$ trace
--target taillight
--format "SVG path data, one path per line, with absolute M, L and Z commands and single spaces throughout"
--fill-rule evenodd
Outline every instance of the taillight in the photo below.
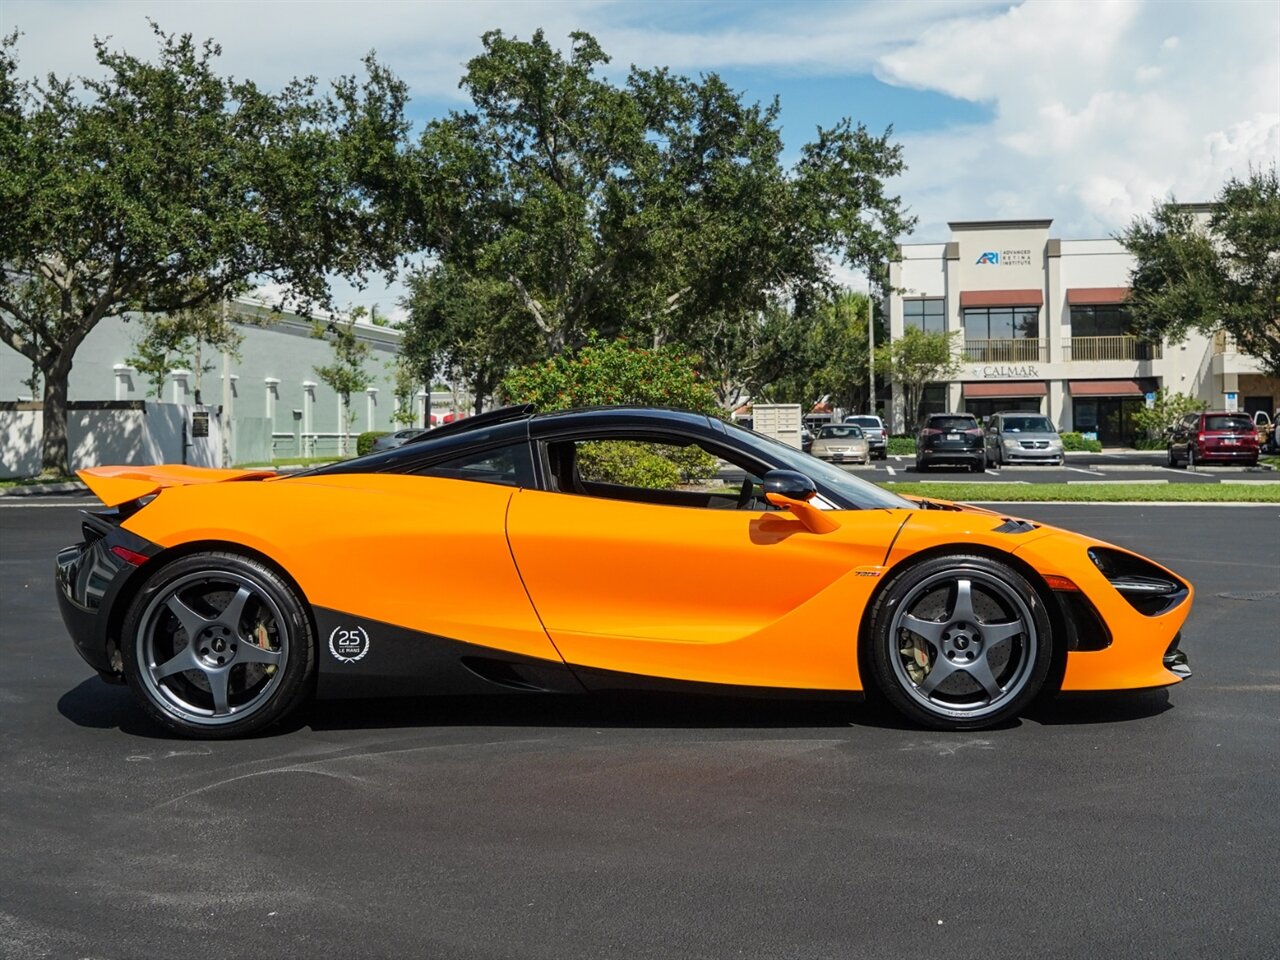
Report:
M 964 431 L 966 435 L 974 437 L 980 437 L 984 434 L 981 428 L 971 428 Z
M 930 428 L 924 428 L 921 432 L 922 437 L 936 436 L 941 435 L 942 431 L 938 429 Z
M 120 545 L 110 547 L 110 552 L 127 563 L 134 566 L 139 566 L 146 562 L 148 558 L 146 555 L 137 552 Z

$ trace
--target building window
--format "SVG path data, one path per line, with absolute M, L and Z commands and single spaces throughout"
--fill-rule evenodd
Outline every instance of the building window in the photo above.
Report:
M 1121 304 L 1100 304 L 1096 305 L 1073 305 L 1070 310 L 1071 330 L 1068 359 L 1081 361 L 1104 360 L 1153 360 L 1162 358 L 1161 343 L 1137 339 L 1134 335 L 1129 310 Z
M 1039 339 L 1039 307 L 981 307 L 963 309 L 963 321 L 965 340 Z
M 1042 362 L 1046 359 L 1043 342 L 1039 338 L 1039 307 L 983 307 L 963 309 L 964 340 L 964 357 L 971 362 L 994 363 Z
M 929 332 L 943 332 L 945 328 L 945 300 L 941 298 L 909 299 L 903 301 L 904 321 L 904 328 L 914 328 Z
M 1122 305 L 1072 305 L 1071 310 L 1071 332 L 1073 337 L 1126 336 L 1131 335 L 1131 319 L 1128 309 Z

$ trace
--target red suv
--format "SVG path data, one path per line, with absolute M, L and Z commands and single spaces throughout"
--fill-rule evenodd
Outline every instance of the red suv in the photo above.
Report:
M 1172 429 L 1167 449 L 1168 465 L 1173 467 L 1184 461 L 1188 467 L 1203 463 L 1228 463 L 1257 465 L 1260 449 L 1256 428 L 1249 414 L 1234 412 L 1199 412 L 1189 414 Z

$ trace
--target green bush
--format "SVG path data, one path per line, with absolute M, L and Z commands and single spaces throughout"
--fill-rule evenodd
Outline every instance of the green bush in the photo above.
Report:
M 1132 417 L 1133 426 L 1139 432 L 1139 436 L 1154 441 L 1153 446 L 1143 446 L 1141 440 L 1135 445 L 1140 449 L 1162 449 L 1165 445 L 1167 431 L 1183 419 L 1187 414 L 1204 410 L 1207 404 L 1198 398 L 1178 392 L 1170 392 L 1162 388 L 1157 391 L 1153 405 L 1136 411 Z
M 593 341 L 576 351 L 511 371 L 502 382 L 502 392 L 510 403 L 532 403 L 541 411 L 600 405 L 669 406 L 723 417 L 712 386 L 699 378 L 695 359 L 671 347 L 652 349 L 633 347 L 624 340 L 606 341 Z
M 541 411 L 600 405 L 668 406 L 723 417 L 712 387 L 698 377 L 696 359 L 672 348 L 649 349 L 634 347 L 624 340 L 592 341 L 577 351 L 511 371 L 504 380 L 501 388 L 510 403 L 532 403 Z M 698 447 L 679 448 L 635 442 L 610 441 L 579 444 L 578 468 L 585 480 L 668 490 L 683 482 L 699 482 L 715 475 L 718 461 Z
M 1070 452 L 1101 452 L 1102 448 L 1100 441 L 1086 438 L 1079 432 L 1065 432 L 1060 435 L 1063 443 L 1064 450 Z
M 887 455 L 898 456 L 914 456 L 917 448 L 916 440 L 914 437 L 902 435 L 896 435 L 890 437 L 887 443 Z
M 376 440 L 379 438 L 387 435 L 388 431 L 367 431 L 359 434 L 357 438 L 356 451 L 358 456 L 363 456 L 371 451 Z

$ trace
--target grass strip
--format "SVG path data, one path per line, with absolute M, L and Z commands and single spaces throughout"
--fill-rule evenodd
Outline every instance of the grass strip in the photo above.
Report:
M 1206 483 L 1127 483 L 1114 485 L 1106 483 L 1039 483 L 1035 484 L 941 483 L 887 482 L 880 485 L 893 492 L 930 498 L 964 502 L 1027 502 L 1050 501 L 1103 502 L 1123 501 L 1136 502 L 1245 502 L 1280 503 L 1280 483 L 1250 485 Z

